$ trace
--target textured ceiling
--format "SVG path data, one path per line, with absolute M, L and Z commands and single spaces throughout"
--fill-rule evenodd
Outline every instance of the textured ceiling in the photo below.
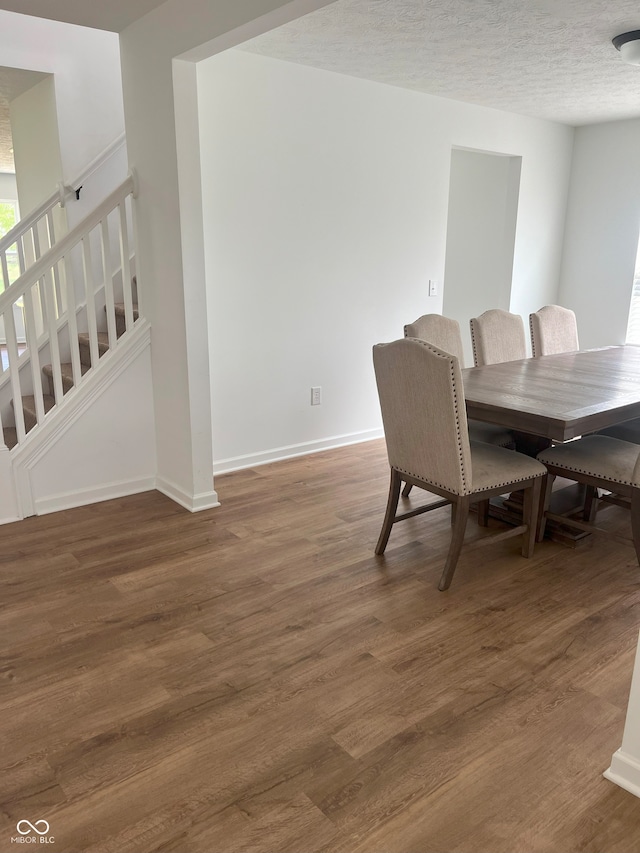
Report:
M 640 116 L 640 67 L 625 66 L 610 40 L 617 34 L 640 28 L 640 3 L 636 0 L 342 0 L 244 44 L 243 49 L 293 62 L 463 101 L 574 125 Z
M 333 4 L 244 44 L 243 49 L 295 62 L 449 98 L 576 125 L 640 116 L 640 67 L 625 66 L 610 41 L 615 34 L 640 28 L 640 2 L 636 0 L 337 0 Z M 164 1 L 155 0 L 0 0 L 0 8 L 117 32 Z M 0 68 L 0 170 L 12 169 L 7 103 L 19 93 L 20 78 L 27 89 L 37 81 L 35 73 Z
M 4 67 L 0 67 L 0 172 L 14 172 L 14 163 L 12 149 L 12 141 L 9 112 L 9 105 L 12 100 L 26 91 L 45 77 L 43 73 Z

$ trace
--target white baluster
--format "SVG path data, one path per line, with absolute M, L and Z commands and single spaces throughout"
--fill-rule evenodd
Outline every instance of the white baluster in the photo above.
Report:
M 138 245 L 138 236 L 137 215 L 135 199 L 137 198 L 137 178 L 133 170 L 134 180 L 134 191 L 128 198 L 132 227 L 132 240 L 134 248 Z M 140 287 L 140 272 L 136 268 L 136 289 L 135 298 L 138 309 L 139 316 L 145 317 L 144 308 L 144 289 Z
M 97 332 L 97 324 L 95 304 L 95 293 L 92 260 L 90 242 L 90 235 L 88 234 L 82 238 L 83 258 L 83 271 L 86 299 L 87 324 L 88 328 L 91 359 L 92 368 L 98 364 L 99 355 Z
M 51 270 L 43 276 L 42 285 L 47 310 L 49 346 L 53 375 L 53 394 L 57 405 L 62 401 L 64 391 L 62 383 L 60 351 L 57 329 L 56 311 L 54 305 L 56 299 L 54 278 Z
M 25 263 L 24 240 L 24 235 L 23 235 L 17 239 L 16 244 L 18 256 L 19 269 L 21 276 L 25 271 Z
M 32 239 L 33 241 L 34 259 L 37 260 L 41 257 L 40 240 L 38 230 L 38 226 L 39 224 L 37 220 L 31 228 Z
M 2 273 L 2 282 L 3 286 L 0 290 L 2 292 L 7 289 L 10 285 L 9 275 L 8 268 L 7 260 L 5 250 L 0 255 L 0 261 Z
M 67 255 L 65 255 L 62 262 L 64 265 L 64 274 L 63 278 L 66 298 L 71 361 L 74 383 L 76 387 L 80 384 L 82 374 L 79 350 L 75 286 L 72 271 L 71 258 Z
M 15 420 L 18 443 L 23 442 L 26 434 L 22 402 L 22 394 L 20 382 L 20 373 L 18 365 L 18 352 L 13 303 L 6 310 L 3 315 L 7 345 L 8 358 L 11 384 L 13 399 Z
M 48 210 L 46 214 L 46 233 L 49 249 L 55 244 L 55 231 L 53 215 L 52 210 Z
M 53 267 L 53 274 L 55 285 L 55 293 L 56 315 L 59 319 L 63 315 L 65 308 L 64 301 L 62 296 L 63 292 L 61 284 L 60 272 L 57 263 Z M 49 247 L 53 247 L 56 241 L 53 214 L 52 210 L 49 210 L 46 215 L 46 231 Z
M 123 292 L 125 312 L 125 324 L 127 331 L 131 328 L 134 322 L 133 315 L 131 271 L 130 266 L 129 247 L 128 226 L 127 221 L 125 199 L 118 205 L 119 215 L 119 226 L 120 254 L 123 282 Z
M 38 282 L 26 291 L 24 298 L 25 306 L 26 330 L 27 343 L 29 350 L 31 371 L 37 423 L 42 423 L 45 415 L 43 397 L 42 376 L 36 324 L 36 312 L 35 301 L 40 302 L 38 291 Z
M 105 301 L 109 347 L 111 348 L 115 347 L 117 340 L 117 334 L 115 318 L 115 306 L 110 241 L 108 222 L 107 216 L 101 222 L 101 239 L 102 269 L 105 292 Z

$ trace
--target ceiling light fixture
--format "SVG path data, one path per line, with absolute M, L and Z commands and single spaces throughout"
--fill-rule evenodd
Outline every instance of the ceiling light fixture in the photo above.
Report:
M 619 35 L 613 38 L 612 42 L 615 48 L 619 51 L 624 62 L 636 66 L 640 65 L 640 30 L 634 30 Z

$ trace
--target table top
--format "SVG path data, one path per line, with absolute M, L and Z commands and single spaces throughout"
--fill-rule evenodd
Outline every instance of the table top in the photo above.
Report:
M 640 346 L 617 346 L 527 359 L 462 370 L 468 417 L 497 424 L 531 434 L 562 441 L 640 416 Z

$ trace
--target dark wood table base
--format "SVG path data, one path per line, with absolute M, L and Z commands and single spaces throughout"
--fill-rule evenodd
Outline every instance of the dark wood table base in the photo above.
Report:
M 574 483 L 563 485 L 561 480 L 561 487 L 553 490 L 550 509 L 554 513 L 560 515 L 575 515 L 581 518 L 584 501 L 584 486 Z M 491 499 L 489 512 L 490 516 L 513 525 L 522 524 L 522 496 L 520 492 L 513 492 L 508 497 Z M 584 539 L 590 537 L 588 533 L 564 526 L 561 523 L 549 520 L 546 525 L 545 538 L 574 548 Z

